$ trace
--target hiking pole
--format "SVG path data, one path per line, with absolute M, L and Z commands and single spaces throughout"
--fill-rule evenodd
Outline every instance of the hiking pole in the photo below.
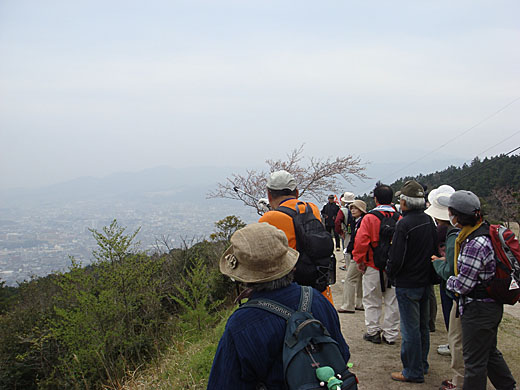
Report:
M 258 214 L 261 215 L 266 212 L 270 210 L 271 210 L 271 208 L 268 200 L 264 198 L 258 199 L 252 195 L 244 191 L 236 186 L 234 186 L 233 189 L 237 194 L 240 193 L 250 198 L 255 201 Z

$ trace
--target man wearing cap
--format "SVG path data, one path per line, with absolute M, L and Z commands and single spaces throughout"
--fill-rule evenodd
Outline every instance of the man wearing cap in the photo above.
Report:
M 430 216 L 424 213 L 425 201 L 423 188 L 418 182 L 411 180 L 406 182 L 396 194 L 399 198 L 400 207 L 403 217 L 398 222 L 392 239 L 387 266 L 387 274 L 395 288 L 399 308 L 402 340 L 401 345 L 401 358 L 403 366 L 402 371 L 392 373 L 391 378 L 398 381 L 402 381 L 422 383 L 429 368 L 428 357 L 430 343 L 429 334 L 429 297 L 431 288 L 432 274 L 431 258 L 434 254 L 438 254 L 436 228 Z
M 340 250 L 340 246 L 341 247 L 339 234 L 335 231 L 335 225 L 336 217 L 340 209 L 338 205 L 336 204 L 334 195 L 328 195 L 328 202 L 322 207 L 321 214 L 324 220 L 324 223 L 327 231 L 334 237 L 336 245 L 336 250 Z
M 394 287 L 382 289 L 381 277 L 383 280 L 383 284 L 387 285 L 386 274 L 378 269 L 374 262 L 374 249 L 379 245 L 379 233 L 381 221 L 373 212 L 378 212 L 390 218 L 396 211 L 391 204 L 393 197 L 393 189 L 387 185 L 378 183 L 373 193 L 376 206 L 373 210 L 365 215 L 356 234 L 352 256 L 357 265 L 359 271 L 363 273 L 362 281 L 363 287 L 363 305 L 365 312 L 365 323 L 367 330 L 364 340 L 377 344 L 384 342 L 391 345 L 395 343 L 399 333 L 399 311 Z M 383 312 L 383 302 L 385 307 Z
M 266 222 L 276 227 L 284 232 L 287 236 L 289 247 L 297 250 L 297 243 L 293 220 L 290 216 L 283 212 L 275 210 L 280 206 L 284 206 L 296 210 L 297 206 L 300 212 L 305 212 L 305 204 L 310 206 L 315 217 L 320 221 L 321 217 L 318 207 L 310 202 L 303 202 L 298 199 L 299 193 L 296 182 L 292 174 L 284 170 L 272 172 L 267 182 L 267 190 L 269 203 L 272 210 L 264 214 L 259 220 L 259 222 Z M 295 276 L 295 281 L 302 285 L 311 285 L 309 280 L 314 278 L 306 274 L 302 274 L 302 267 L 297 269 Z M 327 287 L 323 293 L 329 300 L 332 304 L 332 297 L 330 287 Z M 304 203 L 299 205 L 297 203 Z
M 351 233 L 354 231 L 355 225 L 355 219 L 352 215 L 350 211 L 350 205 L 354 202 L 355 198 L 354 193 L 350 192 L 346 192 L 341 196 L 340 201 L 341 205 L 340 210 L 337 214 L 335 221 L 335 232 L 341 236 L 343 241 L 343 248 L 346 249 L 349 242 Z M 346 264 L 345 269 L 348 267 L 348 261 L 352 257 L 344 250 L 344 260 Z
M 234 312 L 229 318 L 215 355 L 207 389 L 212 390 L 231 389 L 235 390 L 248 389 L 285 389 L 285 381 L 283 372 L 282 353 L 286 323 L 284 319 L 272 313 L 253 307 L 245 307 Z M 288 246 L 288 241 L 284 232 L 266 223 L 255 223 L 235 232 L 231 239 L 231 245 L 220 258 L 220 272 L 242 283 L 253 291 L 249 299 L 269 299 L 296 310 L 300 299 L 300 286 L 292 282 L 292 273 L 298 258 L 298 252 Z M 344 360 L 348 362 L 350 355 L 349 349 L 342 335 L 338 315 L 323 295 L 314 290 L 312 297 L 311 312 L 327 329 L 332 337 L 338 344 Z

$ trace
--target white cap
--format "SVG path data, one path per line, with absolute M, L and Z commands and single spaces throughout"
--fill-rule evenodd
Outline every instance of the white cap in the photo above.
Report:
M 279 170 L 281 171 L 272 172 L 267 182 L 267 188 L 274 190 L 281 190 L 288 189 L 292 191 L 296 189 L 297 185 L 295 180 L 293 176 L 288 172 L 284 170 Z

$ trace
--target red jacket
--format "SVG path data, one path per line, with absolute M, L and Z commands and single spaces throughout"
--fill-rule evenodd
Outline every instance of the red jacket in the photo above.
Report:
M 374 214 L 366 213 L 356 234 L 352 256 L 355 262 L 359 264 L 364 264 L 377 270 L 379 269 L 374 265 L 372 245 L 375 249 L 379 242 L 380 220 Z M 390 215 L 390 212 L 379 209 L 379 210 L 386 214 Z M 386 205 L 382 207 L 392 207 Z

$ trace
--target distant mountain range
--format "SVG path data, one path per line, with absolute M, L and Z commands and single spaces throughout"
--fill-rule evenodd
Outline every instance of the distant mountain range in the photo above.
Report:
M 219 199 L 207 199 L 207 194 L 216 188 L 217 183 L 223 182 L 234 173 L 240 173 L 245 170 L 235 167 L 205 167 L 175 168 L 167 166 L 161 166 L 137 172 L 123 172 L 111 174 L 104 177 L 83 177 L 43 187 L 32 189 L 17 188 L 17 189 L 0 190 L 0 208 L 7 207 L 32 207 L 40 205 L 57 206 L 71 202 L 90 201 L 151 202 L 155 203 L 186 202 L 194 203 L 209 202 L 233 202 L 237 207 L 241 206 L 239 202 Z M 405 175 L 425 174 L 452 165 L 458 165 L 464 163 L 462 159 L 455 160 L 445 157 L 432 161 L 421 161 L 407 167 L 408 162 L 398 162 L 395 157 L 390 161 L 369 163 L 365 173 L 371 178 L 363 181 L 354 178 L 353 184 L 345 183 L 345 189 L 360 195 L 369 192 L 377 180 L 381 180 L 386 183 L 390 183 Z
M 224 180 L 232 172 L 231 168 L 203 167 L 184 169 L 179 169 L 166 166 L 162 166 L 137 172 L 125 172 L 112 174 L 104 177 L 82 177 L 52 185 L 34 189 L 13 189 L 0 191 L 0 201 L 3 207 L 12 207 L 37 206 L 38 204 L 57 205 L 74 201 L 101 201 L 116 200 L 123 201 L 184 202 L 197 202 L 206 201 L 206 194 L 215 188 L 217 182 Z

